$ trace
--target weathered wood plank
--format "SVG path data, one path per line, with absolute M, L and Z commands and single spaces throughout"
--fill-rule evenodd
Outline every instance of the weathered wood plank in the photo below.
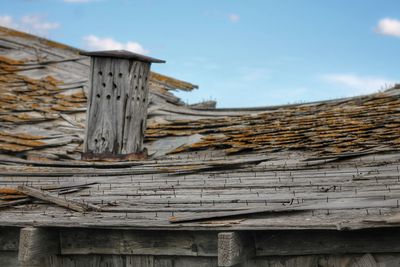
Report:
M 250 234 L 242 232 L 223 232 L 218 234 L 218 265 L 230 267 L 243 262 L 247 260 L 255 255 L 255 250 L 254 239 Z
M 126 267 L 154 267 L 154 256 L 148 255 L 150 256 L 133 256 L 127 255 L 126 258 Z
M 394 229 L 382 229 L 370 230 L 348 231 L 285 231 L 259 232 L 255 235 L 256 251 L 257 256 L 311 255 L 316 254 L 334 254 L 357 253 L 395 253 L 400 252 L 400 241 L 398 237 L 400 234 L 400 228 Z
M 18 265 L 18 252 L 14 251 L 0 251 L 0 266 L 5 267 L 21 267 L 19 266 Z
M 44 266 L 55 267 L 134 267 L 132 266 L 142 267 L 217 267 L 217 257 L 199 257 L 177 256 L 134 256 L 130 255 L 126 256 L 112 255 L 64 255 L 55 257 L 48 257 Z M 265 267 L 263 266 L 275 267 L 349 267 L 366 255 L 352 254 L 343 254 L 341 255 L 319 255 L 297 256 L 265 257 L 258 257 L 248 260 L 237 266 L 248 267 Z M 376 254 L 372 255 L 376 260 L 377 266 L 394 267 L 398 267 L 400 260 L 400 254 L 396 253 L 390 254 Z M 15 267 L 18 265 L 3 265 L 6 266 Z M 362 266 L 370 266 L 368 265 L 357 265 L 357 267 Z M 12 260 L 12 254 L 8 257 Z
M 19 205 L 28 203 L 32 201 L 32 199 L 27 197 L 27 198 L 20 199 L 4 202 L 0 203 L 0 209 L 2 208 L 6 208 Z
M 376 260 L 380 265 L 380 266 L 391 267 L 396 267 L 400 266 L 400 253 L 393 253 L 389 254 L 373 254 L 373 255 Z
M 126 257 L 122 255 L 73 255 L 71 256 L 65 256 L 47 257 L 46 261 L 44 266 L 55 267 L 125 267 L 130 265 L 126 265 Z
M 0 251 L 18 251 L 20 229 L 15 227 L 0 227 Z
M 175 257 L 177 258 L 172 259 L 173 267 L 189 267 L 187 266 L 194 267 L 216 267 L 218 266 L 217 262 L 217 258 L 213 257 Z
M 75 229 L 67 230 L 60 230 L 61 250 L 61 254 L 112 254 L 143 255 L 176 255 L 199 256 L 217 256 L 217 235 L 213 232 L 185 232 L 163 231 L 138 231 L 116 230 Z
M 172 259 L 169 257 L 155 257 L 154 263 L 154 267 L 175 267 L 174 264 L 173 259 Z
M 20 267 L 42 267 L 46 257 L 53 255 L 59 254 L 60 249 L 59 244 L 59 240 L 58 231 L 53 229 L 37 228 L 30 227 L 21 229 L 20 234 L 18 260 Z
M 85 205 L 69 200 L 60 197 L 56 197 L 51 195 L 50 194 L 38 189 L 27 186 L 26 186 L 20 185 L 22 186 L 18 186 L 18 190 L 23 193 L 29 196 L 36 198 L 53 203 L 60 206 L 76 211 L 80 212 L 84 212 L 89 210 L 92 209 L 97 209 L 95 206 L 91 205 L 92 206 Z

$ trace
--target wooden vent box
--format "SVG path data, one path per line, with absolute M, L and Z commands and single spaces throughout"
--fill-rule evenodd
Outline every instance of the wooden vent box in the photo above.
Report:
M 149 93 L 148 82 L 151 63 L 165 63 L 165 61 L 122 50 L 114 51 L 85 52 L 80 54 L 86 55 L 91 57 L 91 64 L 90 81 L 87 111 L 87 120 L 83 154 L 81 159 L 88 160 L 128 160 L 137 158 L 138 154 L 143 153 L 143 144 L 144 134 L 146 127 L 147 108 L 149 101 Z

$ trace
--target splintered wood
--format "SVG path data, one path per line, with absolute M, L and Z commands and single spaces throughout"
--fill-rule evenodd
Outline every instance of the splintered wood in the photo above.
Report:
M 10 188 L 26 184 L 29 176 L 29 186 L 59 198 L 81 204 L 84 209 L 93 206 L 98 208 L 81 216 L 70 212 L 57 204 L 50 204 L 46 201 L 35 201 L 30 205 L 16 205 L 12 208 L 1 210 L 0 225 L 26 224 L 34 218 L 36 225 L 51 226 L 79 225 L 83 227 L 99 227 L 116 226 L 133 229 L 145 228 L 150 229 L 228 229 L 232 230 L 269 229 L 329 229 L 336 230 L 370 228 L 381 226 L 395 227 L 396 223 L 389 223 L 388 218 L 399 211 L 400 186 L 398 165 L 400 153 L 384 154 L 369 154 L 337 161 L 305 160 L 311 158 L 309 154 L 275 154 L 276 159 L 252 153 L 239 156 L 219 157 L 208 157 L 191 155 L 185 158 L 172 157 L 161 160 L 152 160 L 130 164 L 105 163 L 100 165 L 96 164 L 67 164 L 57 167 L 53 165 L 24 167 L 8 165 L 5 169 L 0 166 L 3 185 Z M 74 185 L 85 187 L 75 192 Z M 61 195 L 66 190 L 68 196 Z
M 68 201 L 65 199 L 58 197 L 53 196 L 41 190 L 26 186 L 18 186 L 18 190 L 23 193 L 29 196 L 42 200 L 47 201 L 66 208 L 69 209 L 80 212 L 84 212 L 90 210 L 90 206 L 85 206 L 79 203 L 72 201 Z

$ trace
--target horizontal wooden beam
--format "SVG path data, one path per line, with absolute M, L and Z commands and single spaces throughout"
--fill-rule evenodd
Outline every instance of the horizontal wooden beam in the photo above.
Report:
M 278 256 L 301 255 L 332 254 L 367 253 L 395 253 L 400 252 L 400 228 L 361 230 L 353 231 L 321 231 L 317 230 L 305 231 L 260 231 L 255 234 L 257 256 Z
M 54 229 L 39 228 L 27 227 L 20 230 L 19 250 L 18 255 L 18 261 L 20 267 L 39 267 L 44 266 L 45 258 L 54 255 L 59 254 L 59 240 L 58 231 Z
M 188 256 L 217 257 L 223 248 L 220 247 L 224 233 L 218 239 L 218 232 L 208 231 L 157 231 L 105 229 L 71 229 L 60 229 L 61 254 L 69 255 L 100 254 L 121 255 L 147 255 Z M 244 255 L 249 251 L 249 258 L 252 253 L 252 239 L 248 237 L 254 236 L 255 256 L 281 256 L 304 255 L 339 254 L 392 253 L 400 253 L 400 228 L 392 228 L 390 229 L 383 229 L 348 231 L 328 231 L 324 230 L 302 231 L 242 231 L 229 234 L 228 244 L 244 248 L 239 254 Z
M 60 231 L 61 254 L 111 254 L 118 255 L 122 254 L 131 255 L 170 255 L 193 256 L 217 256 L 217 233 L 205 231 L 195 232 L 169 231 L 142 231 L 120 230 L 92 229 L 64 229 Z
M 224 232 L 218 234 L 218 266 L 229 267 L 246 261 L 255 255 L 255 251 L 254 240 L 250 233 L 240 232 Z

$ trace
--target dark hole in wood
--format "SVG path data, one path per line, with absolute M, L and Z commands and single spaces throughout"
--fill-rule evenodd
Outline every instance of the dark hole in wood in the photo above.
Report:
M 103 73 L 102 72 L 102 71 L 99 71 L 98 73 L 101 77 Z
M 135 90 L 139 89 L 138 88 L 137 84 L 135 87 Z
M 135 73 L 134 78 L 137 78 L 137 75 Z
M 144 90 L 144 86 L 142 86 L 141 89 Z
M 100 98 L 100 94 L 95 95 L 98 97 L 96 98 Z
M 106 96 L 108 100 L 109 99 L 112 97 L 109 95 Z
M 102 142 L 105 142 L 107 140 L 103 137 L 101 138 Z
M 139 75 L 139 78 L 142 78 L 142 75 Z
M 96 145 L 98 143 L 98 139 L 96 139 L 94 141 Z
M 147 101 L 145 100 L 147 99 L 143 98 L 143 102 Z
M 117 97 L 117 100 L 120 100 L 121 96 L 119 94 Z
M 141 98 L 137 97 L 137 101 L 141 100 L 139 99 Z
M 109 72 L 108 74 L 111 78 L 113 76 L 112 72 Z
M 121 78 L 123 76 L 122 72 L 121 74 L 120 72 L 118 76 Z
M 102 86 L 105 87 L 107 85 L 104 83 L 102 83 Z
M 113 89 L 116 89 L 117 87 L 117 86 L 114 82 L 113 84 Z

